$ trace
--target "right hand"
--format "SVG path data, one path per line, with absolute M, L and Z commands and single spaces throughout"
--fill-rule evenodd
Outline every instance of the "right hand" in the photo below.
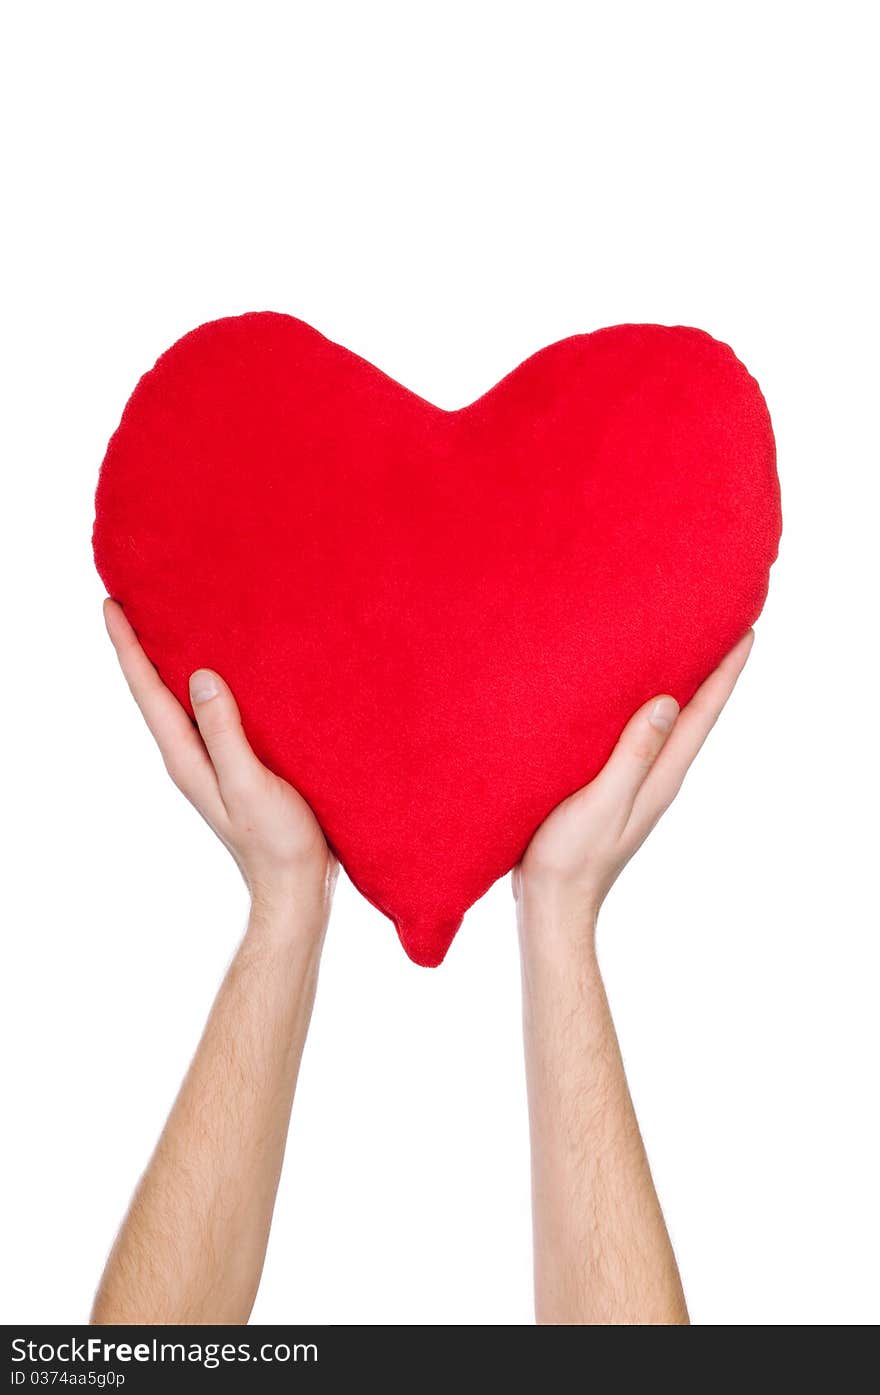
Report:
M 754 632 L 750 629 L 706 680 L 681 713 L 674 698 L 665 694 L 651 699 L 628 722 L 603 770 L 592 782 L 560 803 L 538 828 L 513 876 L 513 890 L 522 910 L 526 905 L 564 914 L 566 921 L 594 926 L 600 906 L 617 877 L 674 799 L 688 770 L 732 692 L 753 644 Z

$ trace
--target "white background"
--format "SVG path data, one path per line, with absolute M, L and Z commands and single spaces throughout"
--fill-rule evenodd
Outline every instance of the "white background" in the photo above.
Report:
M 567 335 L 629 320 L 696 325 L 731 344 L 764 388 L 776 431 L 785 523 L 781 552 L 746 674 L 673 809 L 617 885 L 602 917 L 601 951 L 632 1088 L 696 1323 L 863 1323 L 877 1320 L 877 864 L 874 816 L 877 744 L 876 226 L 868 214 L 876 150 L 869 4 L 402 3 L 153 4 L 8 6 L 0 77 L 4 139 L 3 488 L 5 921 L 2 981 L 2 1320 L 83 1321 L 112 1235 L 162 1123 L 247 913 L 238 871 L 170 782 L 125 687 L 104 631 L 90 545 L 94 483 L 107 440 L 137 379 L 181 333 L 211 318 L 267 307 L 295 314 L 445 408 L 469 402 L 537 348 Z M 255 1321 L 531 1322 L 528 1168 L 513 903 L 505 880 L 470 913 L 442 969 L 428 972 L 407 961 L 389 924 L 343 883 L 338 892 Z

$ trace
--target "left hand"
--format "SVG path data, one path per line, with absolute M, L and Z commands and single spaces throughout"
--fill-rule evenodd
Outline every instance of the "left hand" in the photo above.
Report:
M 236 701 L 224 680 L 211 670 L 197 670 L 190 678 L 190 690 L 197 726 L 164 683 L 142 648 L 120 604 L 109 598 L 103 603 L 106 625 L 128 685 L 158 745 L 171 778 L 230 851 L 242 873 L 256 908 L 282 912 L 293 903 L 325 915 L 328 910 L 338 867 L 313 812 L 298 791 L 258 761 L 244 734 Z

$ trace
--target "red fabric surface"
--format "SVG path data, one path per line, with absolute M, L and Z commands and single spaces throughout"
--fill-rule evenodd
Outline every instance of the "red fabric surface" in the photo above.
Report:
M 121 601 L 149 656 L 189 712 L 188 675 L 199 666 L 216 668 L 233 687 L 255 752 L 307 797 L 350 878 L 393 921 L 409 957 L 426 966 L 441 962 L 468 906 L 519 859 L 534 829 L 558 802 L 597 774 L 632 711 L 654 694 L 670 691 L 682 704 L 759 615 L 782 528 L 773 432 L 761 389 L 729 347 L 693 327 L 627 324 L 567 338 L 534 354 L 473 403 L 453 412 L 439 409 L 292 316 L 258 312 L 210 322 L 182 336 L 138 382 L 106 451 L 95 498 L 94 559 L 109 593 Z

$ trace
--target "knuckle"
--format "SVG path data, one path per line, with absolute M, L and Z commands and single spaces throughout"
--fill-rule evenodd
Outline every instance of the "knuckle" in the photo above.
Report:
M 189 763 L 174 756 L 164 756 L 164 762 L 165 768 L 170 778 L 174 784 L 181 792 L 186 793 L 190 782 L 191 767 Z
M 630 760 L 640 767 L 647 769 L 651 766 L 656 758 L 658 748 L 655 740 L 650 733 L 642 730 L 633 735 L 627 743 L 627 754 Z
M 671 785 L 664 797 L 664 802 L 663 806 L 664 810 L 669 808 L 681 791 L 685 777 L 682 773 Z
M 207 728 L 205 734 L 209 740 L 229 744 L 239 741 L 243 734 L 240 721 L 234 715 L 221 713 L 217 715 Z
M 707 728 L 714 726 L 720 716 L 725 704 L 705 697 L 701 699 L 697 698 L 693 700 L 692 709 Z

